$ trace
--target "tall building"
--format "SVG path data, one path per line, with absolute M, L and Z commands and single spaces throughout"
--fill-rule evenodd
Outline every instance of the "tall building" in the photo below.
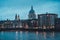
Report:
M 17 19 L 20 20 L 20 17 L 19 14 Z
M 40 28 L 45 29 L 50 29 L 55 28 L 55 19 L 58 18 L 57 14 L 49 13 L 45 13 L 47 14 L 42 14 L 38 15 L 38 24 Z
M 16 14 L 15 16 L 15 20 L 20 20 L 20 16 Z
M 17 13 L 15 16 L 15 20 L 17 20 Z
M 15 17 L 15 23 L 14 24 L 16 28 L 21 27 L 21 23 L 19 15 L 16 14 Z
M 31 6 L 31 10 L 29 11 L 28 18 L 31 19 L 36 19 L 35 10 L 34 12 L 33 6 Z
M 55 21 L 55 30 L 56 30 L 60 31 L 60 18 L 57 18 Z

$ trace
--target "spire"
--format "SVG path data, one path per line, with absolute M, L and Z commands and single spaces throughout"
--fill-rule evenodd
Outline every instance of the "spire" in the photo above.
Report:
M 33 6 L 31 6 L 31 10 L 33 10 Z
M 20 16 L 16 14 L 15 16 L 15 20 L 20 20 Z
M 18 20 L 20 20 L 20 16 L 18 14 Z
M 15 16 L 15 20 L 17 20 L 17 13 Z

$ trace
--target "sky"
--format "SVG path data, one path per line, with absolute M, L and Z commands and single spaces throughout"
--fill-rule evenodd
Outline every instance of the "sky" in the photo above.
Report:
M 7 20 L 5 19 L 14 20 L 15 18 L 16 13 L 17 14 L 20 15 L 20 19 L 28 19 L 28 15 L 31 8 L 31 5 L 33 5 L 33 10 L 34 8 L 36 16 L 39 14 L 43 14 L 47 12 L 49 13 L 53 13 L 58 14 L 58 17 L 60 17 L 60 0 L 0 0 L 0 20 Z

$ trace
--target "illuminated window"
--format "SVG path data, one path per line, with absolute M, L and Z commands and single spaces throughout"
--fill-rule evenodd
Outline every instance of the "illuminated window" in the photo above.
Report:
M 54 26 L 51 27 L 54 28 Z
M 46 28 L 49 29 L 49 26 Z
M 46 29 L 46 26 L 43 26 L 43 29 Z
M 40 17 L 42 17 L 41 15 Z

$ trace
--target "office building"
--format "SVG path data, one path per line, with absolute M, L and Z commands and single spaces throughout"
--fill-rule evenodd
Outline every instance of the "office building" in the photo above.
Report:
M 45 13 L 47 14 L 39 14 L 38 17 L 38 24 L 39 28 L 46 29 L 50 29 L 55 28 L 55 19 L 58 18 L 57 14 L 49 13 Z

